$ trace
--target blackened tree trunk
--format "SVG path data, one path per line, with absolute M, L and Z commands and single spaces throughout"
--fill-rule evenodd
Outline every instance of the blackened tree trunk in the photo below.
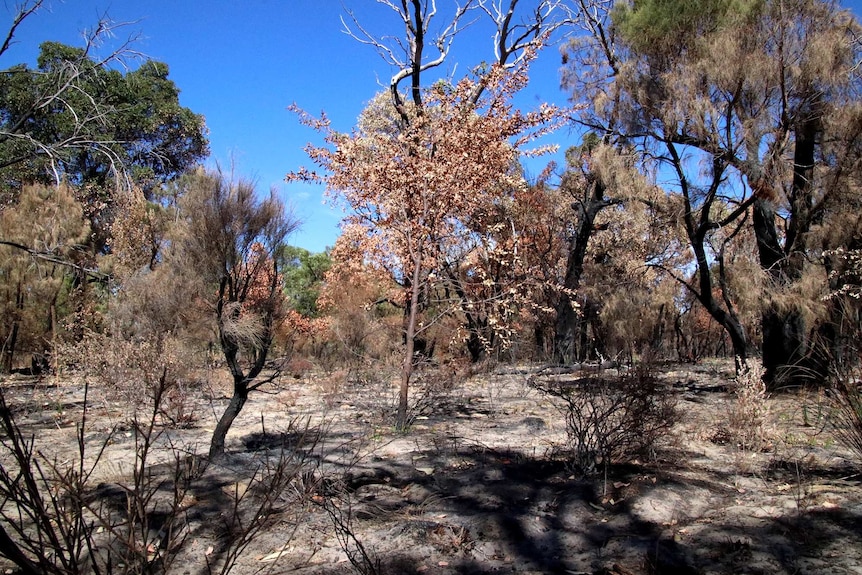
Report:
M 716 287 L 713 277 L 713 269 L 706 253 L 706 235 L 710 227 L 708 220 L 704 219 L 694 230 L 690 235 L 691 245 L 695 254 L 697 269 L 697 287 L 692 289 L 697 299 L 712 318 L 724 329 L 731 341 L 733 352 L 737 362 L 737 368 L 744 368 L 748 360 L 749 354 L 749 345 L 744 327 L 736 314 L 724 289 L 726 282 L 723 276 L 725 270 L 723 265 L 719 265 L 718 287 L 722 297 L 716 297 Z
M 682 157 L 672 141 L 667 141 L 666 145 L 671 163 L 678 176 L 685 209 L 683 216 L 687 236 L 695 258 L 696 270 L 694 279 L 682 282 L 696 298 L 710 316 L 725 330 L 731 341 L 738 371 L 746 368 L 749 355 L 749 345 L 745 330 L 735 311 L 729 293 L 723 257 L 725 247 L 742 228 L 748 204 L 742 203 L 720 221 L 713 219 L 712 209 L 718 196 L 727 166 L 724 160 L 718 157 L 713 158 L 710 184 L 704 193 L 692 185 L 685 173 Z M 717 252 L 708 241 L 708 236 L 713 230 L 734 226 Z M 708 253 L 709 246 L 718 264 L 717 277 L 714 271 L 713 263 Z
M 555 325 L 554 352 L 555 361 L 562 364 L 569 363 L 578 358 L 578 348 L 582 354 L 588 346 L 579 342 L 586 325 L 582 325 L 584 317 L 576 305 L 574 297 L 581 283 L 588 245 L 594 231 L 596 218 L 602 210 L 620 202 L 605 197 L 606 186 L 594 175 L 587 174 L 587 192 L 584 199 L 573 204 L 577 214 L 577 221 L 574 233 L 569 241 L 566 271 L 562 292 L 556 307 L 557 317 Z
M 800 311 L 780 309 L 773 305 L 767 308 L 761 316 L 762 342 L 762 354 L 764 370 L 764 378 L 770 390 L 785 385 L 798 385 L 816 374 L 808 372 L 807 341 L 805 330 L 805 323 Z
M 232 397 L 226 409 L 223 413 L 216 426 L 211 439 L 209 454 L 210 459 L 217 459 L 223 456 L 225 452 L 225 446 L 226 436 L 234 421 L 241 411 L 248 398 L 248 384 L 244 379 L 238 382 L 234 382 Z
M 813 112 L 794 131 L 794 153 L 793 176 L 789 198 L 789 217 L 779 218 L 770 194 L 758 194 L 753 205 L 753 224 L 761 267 L 772 280 L 774 291 L 784 290 L 800 280 L 803 272 L 805 237 L 817 218 L 812 191 L 813 168 L 815 163 L 816 141 L 820 128 L 819 115 Z M 770 390 L 786 385 L 799 385 L 827 374 L 814 371 L 819 362 L 821 371 L 827 369 L 810 354 L 803 314 L 792 303 L 788 305 L 768 304 L 762 313 L 761 321 L 763 341 L 762 348 L 764 380 Z M 786 221 L 786 231 L 781 235 L 778 229 L 779 221 Z
M 16 288 L 15 309 L 10 319 L 11 323 L 9 332 L 3 342 L 2 349 L 2 357 L 0 357 L 0 373 L 11 373 L 14 367 L 14 357 L 18 342 L 20 323 L 24 308 L 24 292 L 22 283 L 19 281 Z
M 272 343 L 273 321 L 273 310 L 270 309 L 263 319 L 263 332 L 247 350 L 251 357 L 250 366 L 246 374 L 239 360 L 240 343 L 228 324 L 239 319 L 240 309 L 232 304 L 239 299 L 231 295 L 236 293 L 230 278 L 224 276 L 220 285 L 217 313 L 220 344 L 233 380 L 233 392 L 230 402 L 220 418 L 212 435 L 209 452 L 210 459 L 214 460 L 224 457 L 226 436 L 236 418 L 240 413 L 247 400 L 250 391 L 259 387 L 265 382 L 253 383 L 263 370 Z M 279 275 L 274 274 L 275 279 Z
M 472 364 L 478 363 L 485 353 L 486 346 L 482 341 L 477 331 L 473 331 L 471 330 L 467 339 L 466 345 L 470 358 Z
M 226 436 L 236 418 L 240 413 L 246 402 L 250 391 L 260 386 L 263 382 L 253 383 L 260 374 L 263 369 L 271 342 L 271 337 L 269 327 L 263 337 L 263 341 L 253 352 L 253 362 L 246 375 L 243 370 L 238 360 L 239 345 L 235 339 L 229 335 L 225 334 L 224 329 L 220 327 L 221 335 L 222 349 L 233 378 L 233 392 L 230 402 L 220 418 L 212 435 L 209 452 L 210 459 L 217 459 L 224 456 Z

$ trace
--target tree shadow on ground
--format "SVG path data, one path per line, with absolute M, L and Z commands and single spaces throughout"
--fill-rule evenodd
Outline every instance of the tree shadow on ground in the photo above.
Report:
M 671 492 L 685 494 L 696 488 L 709 494 L 718 505 L 730 503 L 735 491 L 727 486 L 729 477 L 719 473 L 696 481 L 649 465 L 614 466 L 597 478 L 574 478 L 563 461 L 474 446 L 444 452 L 431 450 L 416 454 L 431 473 L 424 473 L 404 462 L 378 461 L 350 471 L 347 488 L 353 491 L 358 532 L 367 532 L 387 522 L 396 524 L 386 534 L 403 542 L 412 537 L 419 543 L 433 539 L 441 531 L 463 533 L 460 542 L 448 549 L 437 549 L 444 562 L 433 561 L 418 546 L 414 556 L 405 547 L 395 553 L 380 544 L 381 573 L 594 573 L 694 574 L 699 573 L 814 573 L 838 542 L 862 549 L 862 518 L 857 510 L 838 509 L 782 512 L 740 524 L 713 508 L 708 517 L 686 516 L 668 523 L 645 519 L 637 501 Z M 416 504 L 407 494 L 425 492 L 428 505 Z M 374 486 L 386 486 L 376 497 L 368 496 Z M 324 568 L 314 573 L 341 572 Z

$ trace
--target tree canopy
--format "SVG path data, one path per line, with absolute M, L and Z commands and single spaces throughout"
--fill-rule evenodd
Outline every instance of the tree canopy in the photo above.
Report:
M 859 26 L 849 13 L 839 10 L 835 3 L 816 0 L 789 0 L 684 3 L 667 0 L 641 0 L 604 12 L 597 10 L 583 14 L 592 39 L 570 44 L 567 84 L 587 108 L 580 121 L 621 144 L 634 145 L 640 151 L 644 170 L 656 172 L 668 183 L 666 193 L 681 196 L 684 206 L 681 216 L 698 267 L 694 278 L 677 271 L 673 272 L 732 338 L 736 355 L 746 357 L 751 331 L 741 324 L 738 302 L 751 299 L 735 293 L 726 256 L 737 249 L 747 230 L 752 232 L 759 267 L 748 287 L 760 286 L 762 347 L 767 379 L 772 383 L 822 375 L 834 342 L 820 330 L 836 321 L 814 310 L 826 287 L 818 250 L 832 242 L 819 234 L 836 223 L 837 206 L 858 203 L 855 169 L 859 156 Z
M 103 188 L 117 181 L 136 184 L 146 191 L 179 175 L 208 155 L 207 133 L 204 118 L 179 104 L 179 90 L 169 77 L 167 64 L 147 60 L 136 69 L 124 73 L 113 61 L 95 59 L 88 48 L 73 47 L 54 42 L 46 42 L 41 45 L 37 66 L 32 68 L 25 64 L 14 65 L 0 72 L 0 185 L 16 189 L 29 181 L 52 182 L 65 181 L 78 187 L 93 186 Z

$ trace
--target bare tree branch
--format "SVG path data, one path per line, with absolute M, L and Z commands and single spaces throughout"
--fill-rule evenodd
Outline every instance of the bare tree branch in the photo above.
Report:
M 420 115 L 422 108 L 422 73 L 443 65 L 449 56 L 455 37 L 477 21 L 466 19 L 472 11 L 478 10 L 490 18 L 494 26 L 493 49 L 494 63 L 509 68 L 517 66 L 527 55 L 530 49 L 538 49 L 546 43 L 551 35 L 566 23 L 571 22 L 570 13 L 563 0 L 541 0 L 536 8 L 519 20 L 516 16 L 521 0 L 467 0 L 462 4 L 456 2 L 454 12 L 445 27 L 438 33 L 431 35 L 432 20 L 438 15 L 437 0 L 376 0 L 396 14 L 404 29 L 403 37 L 376 36 L 361 24 L 352 11 L 346 10 L 349 22 L 341 18 L 346 33 L 361 44 L 372 46 L 385 62 L 397 70 L 390 80 L 389 85 L 394 105 L 404 123 L 410 122 L 403 95 L 398 89 L 405 80 L 410 80 L 410 97 Z M 485 87 L 480 83 L 472 97 L 477 102 Z M 426 54 L 426 47 L 432 51 L 432 55 Z
M 92 277 L 101 281 L 107 280 L 110 277 L 99 270 L 81 265 L 61 257 L 52 252 L 40 251 L 13 241 L 0 240 L 0 246 L 5 246 L 26 252 L 31 258 L 46 262 L 71 268 L 82 272 Z
M 32 3 L 28 0 L 17 6 L 17 12 L 10 26 L 3 43 L 0 47 L 0 57 L 8 50 L 12 43 L 16 32 L 21 23 L 41 8 L 44 0 L 35 0 Z
M 105 156 L 118 182 L 130 180 L 123 172 L 123 163 L 111 145 L 129 143 L 124 142 L 94 141 L 92 137 L 84 136 L 85 128 L 91 125 L 105 125 L 113 110 L 111 106 L 100 101 L 89 92 L 82 81 L 89 70 L 104 68 L 116 64 L 126 67 L 129 59 L 142 57 L 142 54 L 132 49 L 132 45 L 138 41 L 138 35 L 130 35 L 105 55 L 91 60 L 92 54 L 106 39 L 115 37 L 118 30 L 135 22 L 113 22 L 104 14 L 93 28 L 83 33 L 85 43 L 77 60 L 65 62 L 55 73 L 55 79 L 50 90 L 38 96 L 13 124 L 0 130 L 0 142 L 17 139 L 26 144 L 29 150 L 6 159 L 0 169 L 41 156 L 48 158 L 57 184 L 61 178 L 58 166 L 58 161 L 62 153 L 71 149 L 87 147 Z M 72 115 L 74 125 L 70 135 L 58 142 L 43 142 L 27 131 L 28 124 L 40 112 L 59 104 Z M 0 52 L 0 56 L 8 49 L 18 26 L 42 6 L 43 0 L 21 5 Z M 38 77 L 46 72 L 15 69 L 7 69 L 0 72 L 6 75 L 28 73 Z M 87 102 L 85 107 L 77 107 L 72 103 L 71 94 L 84 97 Z
M 467 0 L 463 5 L 456 5 L 456 9 L 448 24 L 432 39 L 429 32 L 431 24 L 437 14 L 436 0 L 401 0 L 397 4 L 392 0 L 377 0 L 379 4 L 386 6 L 396 13 L 404 28 L 404 37 L 385 36 L 377 37 L 362 26 L 352 11 L 347 11 L 353 28 L 342 19 L 346 33 L 359 42 L 374 47 L 380 56 L 390 65 L 396 68 L 397 72 L 391 77 L 389 84 L 395 106 L 404 122 L 409 124 L 409 117 L 399 90 L 400 85 L 405 79 L 411 78 L 411 97 L 418 110 L 422 105 L 421 82 L 421 72 L 441 66 L 447 57 L 455 36 L 471 23 L 462 23 L 468 12 L 481 6 L 481 0 Z M 436 55 L 430 59 L 425 58 L 425 48 L 429 46 L 436 49 Z
M 508 0 L 508 6 L 504 11 L 503 7 L 505 0 L 492 0 L 480 4 L 481 9 L 489 16 L 496 26 L 494 41 L 494 51 L 496 62 L 507 68 L 515 67 L 526 54 L 526 49 L 532 47 L 539 48 L 554 31 L 571 21 L 566 17 L 554 19 L 555 14 L 566 13 L 564 1 L 558 0 L 542 0 L 529 16 L 516 24 L 514 20 L 519 0 Z M 510 61 L 511 56 L 515 56 L 514 60 Z

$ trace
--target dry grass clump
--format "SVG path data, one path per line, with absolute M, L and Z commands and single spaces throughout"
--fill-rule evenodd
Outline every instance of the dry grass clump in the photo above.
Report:
M 724 424 L 720 426 L 715 436 L 735 445 L 742 451 L 762 451 L 770 444 L 770 436 L 767 426 L 767 420 L 769 413 L 768 396 L 763 378 L 764 370 L 760 364 L 753 363 L 740 372 L 730 385 L 732 397 L 729 401 L 726 420 Z

